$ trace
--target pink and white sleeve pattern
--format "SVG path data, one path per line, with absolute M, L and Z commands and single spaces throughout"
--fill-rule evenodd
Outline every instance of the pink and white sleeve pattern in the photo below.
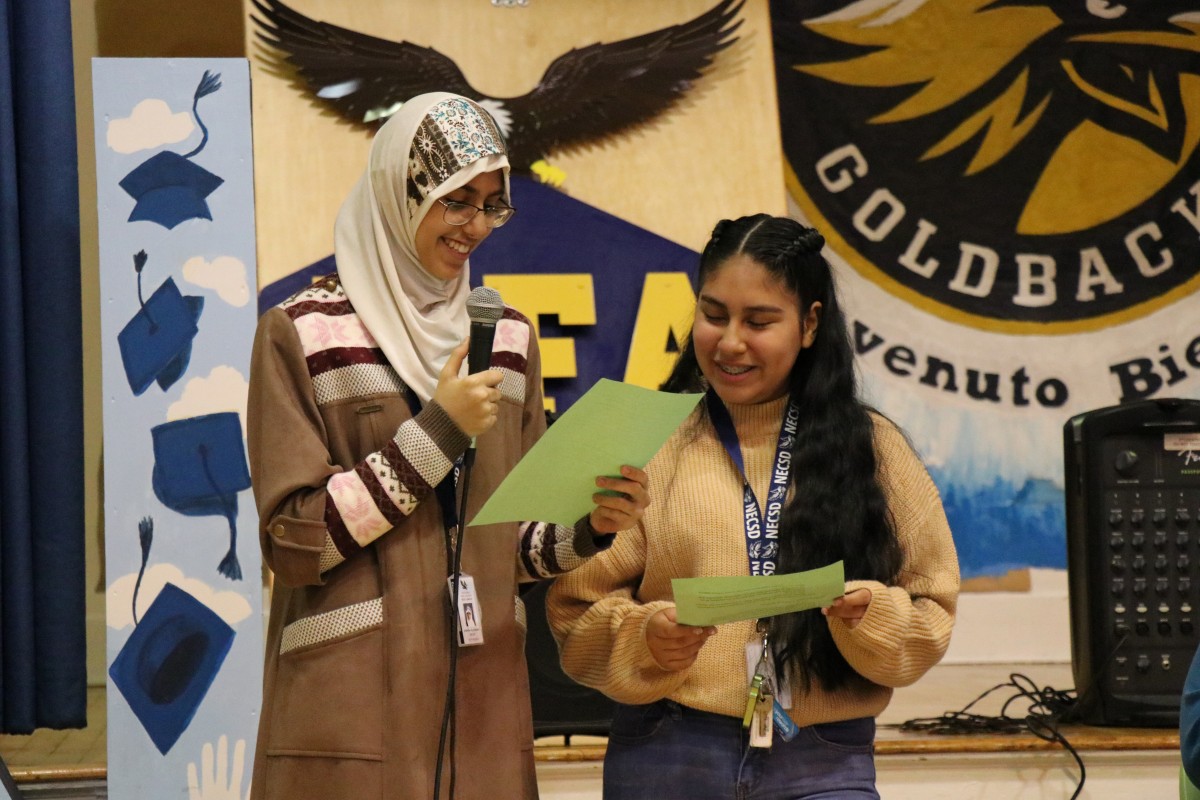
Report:
M 385 447 L 368 455 L 350 470 L 332 475 L 326 486 L 325 522 L 328 535 L 320 566 L 322 573 L 371 543 L 409 516 L 453 467 L 452 452 L 459 452 L 465 439 L 441 409 L 431 406 L 416 417 L 403 423 Z M 281 304 L 295 324 L 313 383 L 316 402 L 319 406 L 351 398 L 386 392 L 404 393 L 408 391 L 352 308 L 339 284 L 327 279 L 309 288 Z

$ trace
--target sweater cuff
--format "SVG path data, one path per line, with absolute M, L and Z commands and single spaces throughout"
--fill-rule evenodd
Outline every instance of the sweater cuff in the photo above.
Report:
M 454 461 L 465 452 L 470 443 L 470 439 L 453 421 L 443 407 L 432 399 L 418 414 L 414 419 L 450 460 Z
M 616 533 L 601 534 L 596 532 L 590 522 L 590 513 L 580 518 L 573 527 L 573 546 L 577 555 L 584 559 L 590 558 L 598 553 L 608 549 L 615 542 Z
M 830 631 L 838 648 L 854 670 L 872 682 L 892 689 L 909 685 L 917 680 L 942 658 L 948 646 L 953 622 L 953 613 L 940 606 L 934 598 L 912 598 L 903 587 L 884 585 L 872 582 L 850 582 L 846 589 L 869 588 L 872 596 L 871 603 L 858 625 L 852 629 L 842 620 L 830 618 Z

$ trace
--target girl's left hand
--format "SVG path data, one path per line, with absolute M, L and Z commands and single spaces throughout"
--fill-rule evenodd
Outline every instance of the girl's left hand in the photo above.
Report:
M 870 590 L 865 588 L 860 588 L 835 599 L 831 605 L 822 609 L 822 614 L 828 617 L 836 617 L 845 621 L 848 627 L 854 629 L 865 614 L 872 597 Z
M 613 533 L 633 527 L 641 518 L 645 508 L 650 504 L 647 473 L 638 468 L 626 465 L 621 467 L 621 478 L 616 478 L 601 476 L 596 478 L 596 485 L 607 491 L 594 494 L 592 498 L 596 505 L 590 514 L 590 524 L 597 533 Z

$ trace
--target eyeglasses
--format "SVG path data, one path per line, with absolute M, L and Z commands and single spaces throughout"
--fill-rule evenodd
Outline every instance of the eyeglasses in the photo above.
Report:
M 479 212 L 483 212 L 486 228 L 498 228 L 505 224 L 516 213 L 516 209 L 509 206 L 491 206 L 479 207 L 468 203 L 438 198 L 438 202 L 444 206 L 443 219 L 445 223 L 456 226 L 467 225 Z

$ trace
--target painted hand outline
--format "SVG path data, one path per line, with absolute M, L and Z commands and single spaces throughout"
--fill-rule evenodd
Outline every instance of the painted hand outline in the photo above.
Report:
M 195 762 L 189 762 L 187 770 L 188 794 L 189 800 L 242 800 L 249 798 L 249 787 L 243 797 L 241 786 L 244 771 L 245 739 L 239 739 L 235 744 L 231 771 L 228 761 L 228 743 L 226 735 L 221 735 L 217 741 L 215 766 L 213 744 L 205 742 L 202 749 L 199 780 Z

